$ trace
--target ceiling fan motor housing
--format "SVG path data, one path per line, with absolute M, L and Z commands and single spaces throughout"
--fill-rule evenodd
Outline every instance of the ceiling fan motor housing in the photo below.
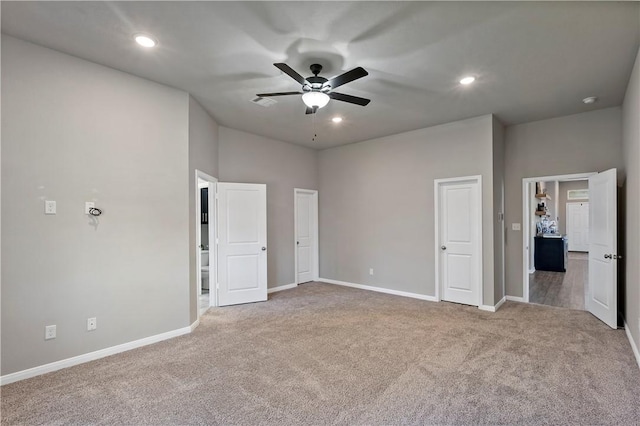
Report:
M 309 67 L 311 71 L 314 75 L 305 79 L 309 84 L 303 85 L 303 91 L 320 91 L 324 93 L 328 93 L 331 88 L 329 85 L 323 85 L 329 80 L 323 77 L 319 77 L 318 75 L 321 71 L 323 67 L 319 64 L 313 64 Z

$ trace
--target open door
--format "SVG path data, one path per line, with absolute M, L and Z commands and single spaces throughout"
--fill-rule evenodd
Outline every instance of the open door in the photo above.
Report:
M 267 300 L 267 251 L 266 194 L 266 184 L 217 183 L 218 205 L 218 301 L 220 306 L 257 302 Z
M 590 200 L 589 209 L 589 273 L 587 299 L 587 310 L 612 328 L 617 328 L 617 263 L 618 255 L 615 253 L 617 249 L 617 202 L 616 169 L 612 169 L 589 177 L 589 196 Z

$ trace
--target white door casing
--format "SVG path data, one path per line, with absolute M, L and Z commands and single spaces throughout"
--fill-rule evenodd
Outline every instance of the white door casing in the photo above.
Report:
M 566 203 L 566 232 L 568 237 L 569 251 L 589 252 L 589 204 L 587 201 L 582 203 Z
M 295 188 L 294 191 L 294 225 L 295 233 L 294 237 L 295 241 L 295 274 L 296 284 L 312 281 L 318 279 L 318 249 L 317 244 L 318 240 L 317 213 L 317 191 L 300 189 Z
M 481 306 L 482 262 L 481 244 L 482 234 L 482 217 L 481 176 L 475 176 L 452 179 L 439 179 L 435 181 L 436 243 L 436 284 L 437 292 L 441 290 L 442 300 L 477 306 Z
M 590 207 L 589 212 L 589 274 L 587 298 L 587 310 L 612 328 L 617 329 L 617 202 L 616 169 L 610 169 L 589 178 Z
M 256 302 L 267 300 L 267 251 L 266 184 L 217 183 L 218 207 L 218 294 L 219 306 Z

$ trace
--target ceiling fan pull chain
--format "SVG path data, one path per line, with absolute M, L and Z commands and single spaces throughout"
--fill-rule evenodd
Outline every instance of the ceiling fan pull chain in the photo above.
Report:
M 315 142 L 317 136 L 316 129 L 316 120 L 315 118 L 316 114 L 312 114 L 312 130 L 314 134 L 314 135 L 312 138 L 312 142 Z

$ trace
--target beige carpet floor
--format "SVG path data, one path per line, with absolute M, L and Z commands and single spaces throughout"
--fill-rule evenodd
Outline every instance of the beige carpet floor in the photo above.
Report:
M 631 425 L 640 423 L 640 371 L 623 330 L 612 330 L 584 311 L 507 302 L 496 314 L 445 302 L 435 303 L 324 284 L 314 283 L 271 295 L 268 302 L 209 310 L 194 333 L 160 343 L 2 387 L 1 402 L 2 424 L 276 424 L 281 425 L 370 424 L 532 424 Z

